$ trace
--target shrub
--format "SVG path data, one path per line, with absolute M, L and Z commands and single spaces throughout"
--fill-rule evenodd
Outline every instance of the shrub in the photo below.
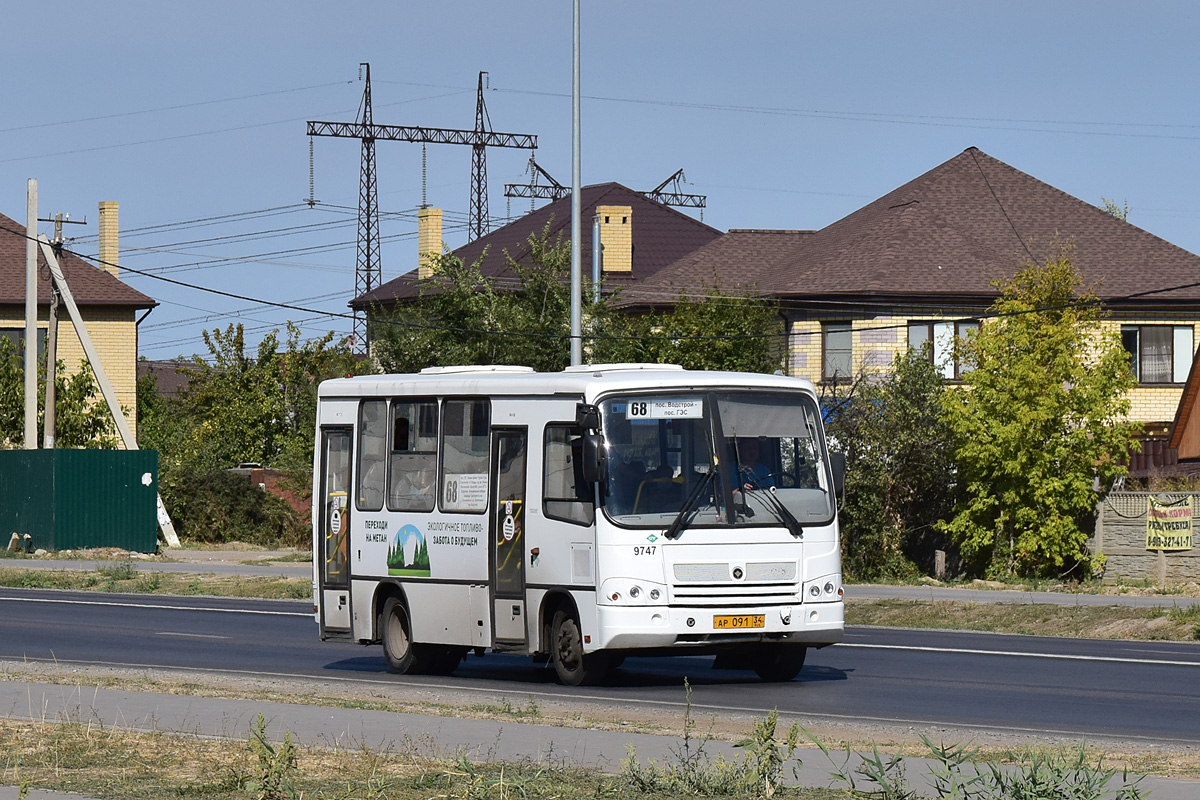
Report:
M 261 546 L 306 546 L 310 540 L 310 523 L 282 499 L 251 484 L 244 475 L 218 470 L 202 472 L 181 472 L 163 483 L 164 499 L 180 537 L 190 541 L 216 544 L 239 541 Z

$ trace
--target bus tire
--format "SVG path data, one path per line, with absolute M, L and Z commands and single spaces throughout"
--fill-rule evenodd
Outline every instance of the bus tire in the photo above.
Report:
M 606 653 L 585 654 L 579 622 L 570 611 L 560 608 L 553 614 L 551 626 L 551 659 L 560 682 L 567 686 L 594 685 L 600 682 L 606 677 L 611 660 Z
M 466 655 L 467 648 L 450 646 L 434 646 L 416 645 L 418 652 L 426 648 L 430 649 L 428 655 L 422 654 L 421 661 L 426 664 L 424 672 L 433 675 L 448 675 L 453 673 Z
M 755 655 L 753 668 L 756 673 L 763 681 L 772 682 L 785 682 L 793 680 L 801 671 L 806 658 L 807 648 L 803 646 L 791 645 L 776 645 L 764 649 Z
M 419 648 L 414 645 L 411 634 L 411 623 L 408 611 L 401 599 L 393 596 L 386 599 L 382 610 L 380 623 L 382 644 L 389 671 L 400 674 L 419 672 L 420 660 L 417 655 Z

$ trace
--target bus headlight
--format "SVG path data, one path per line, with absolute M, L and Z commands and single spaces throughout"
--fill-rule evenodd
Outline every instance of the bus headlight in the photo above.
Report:
M 603 582 L 599 597 L 611 604 L 628 605 L 646 605 L 659 604 L 665 595 L 665 586 L 640 579 L 627 578 L 611 578 Z
M 818 578 L 805 584 L 805 591 L 807 602 L 833 602 L 840 601 L 844 593 L 839 573 Z

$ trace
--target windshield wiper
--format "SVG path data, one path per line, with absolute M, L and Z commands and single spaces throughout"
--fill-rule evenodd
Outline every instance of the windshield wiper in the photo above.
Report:
M 778 519 L 783 522 L 793 536 L 801 539 L 803 535 L 803 528 L 796 518 L 778 498 L 772 487 L 767 488 L 762 486 L 756 477 L 749 475 L 745 477 L 751 482 L 754 490 L 762 492 L 766 499 L 766 503 L 774 510 Z M 743 499 L 748 502 L 749 497 Z
M 698 507 L 698 501 L 702 496 L 706 487 L 712 482 L 715 471 L 710 467 L 704 478 L 698 482 L 671 524 L 664 532 L 664 537 L 668 539 L 674 539 L 679 536 L 684 526 L 694 514 Z

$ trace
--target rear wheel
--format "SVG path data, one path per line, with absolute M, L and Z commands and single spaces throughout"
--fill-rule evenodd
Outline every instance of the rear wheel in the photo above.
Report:
M 384 652 L 389 671 L 401 674 L 415 672 L 419 662 L 411 637 L 411 624 L 407 608 L 399 598 L 389 597 L 385 602 L 381 615 L 381 635 Z
M 553 615 L 551 626 L 551 657 L 560 682 L 568 686 L 593 685 L 602 681 L 610 669 L 611 659 L 608 654 L 602 653 L 585 654 L 579 622 L 570 612 L 559 608 Z
M 445 675 L 453 672 L 466 654 L 468 648 L 417 643 L 412 641 L 411 622 L 408 610 L 401 599 L 392 596 L 385 603 L 381 614 L 380 627 L 384 652 L 389 671 L 401 674 L 426 674 Z
M 427 648 L 429 652 L 423 660 L 426 664 L 424 671 L 429 674 L 440 675 L 448 675 L 454 672 L 466 654 L 467 648 L 448 646 L 416 645 L 418 649 Z
M 753 669 L 762 680 L 769 682 L 785 682 L 793 680 L 800 672 L 805 662 L 807 648 L 803 646 L 789 645 L 776 645 L 763 649 L 755 654 L 753 661 Z

